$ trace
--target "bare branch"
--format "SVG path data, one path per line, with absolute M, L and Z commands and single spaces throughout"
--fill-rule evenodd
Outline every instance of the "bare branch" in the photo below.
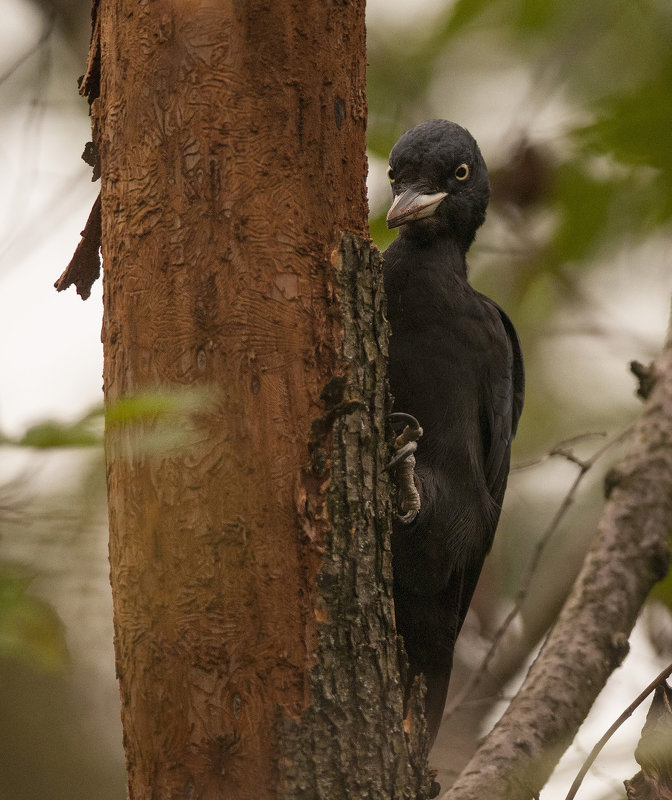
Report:
M 517 696 L 450 790 L 450 800 L 480 800 L 484 797 L 495 797 L 499 800 L 528 800 L 543 787 L 565 749 L 569 744 L 612 671 L 621 663 L 628 650 L 628 637 L 651 586 L 665 575 L 669 562 L 669 531 L 672 524 L 672 325 L 657 365 L 658 379 L 635 427 L 629 449 L 617 470 L 611 471 L 609 496 L 598 526 L 598 532 L 567 602 Z
M 558 455 L 563 456 L 570 450 L 571 445 L 591 439 L 596 438 L 604 438 L 607 434 L 604 432 L 588 432 L 560 441 L 550 450 L 545 453 L 541 456 L 531 460 L 512 465 L 511 472 L 524 470 L 544 463 L 553 457 Z

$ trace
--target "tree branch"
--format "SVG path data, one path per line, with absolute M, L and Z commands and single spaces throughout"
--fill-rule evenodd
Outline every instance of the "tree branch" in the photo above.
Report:
M 608 497 L 595 539 L 576 582 L 546 642 L 515 699 L 450 790 L 450 800 L 468 800 L 494 796 L 500 800 L 528 800 L 541 790 L 613 670 L 621 663 L 628 650 L 628 638 L 641 607 L 653 584 L 665 576 L 669 561 L 669 531 L 672 524 L 672 323 L 663 350 L 656 364 L 657 380 L 634 431 L 630 449 L 617 469 L 610 472 L 607 488 Z

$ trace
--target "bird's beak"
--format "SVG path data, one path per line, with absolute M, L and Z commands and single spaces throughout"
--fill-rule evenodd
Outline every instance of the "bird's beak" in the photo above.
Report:
M 432 216 L 443 199 L 447 196 L 448 192 L 440 192 L 432 194 L 424 194 L 413 188 L 409 188 L 395 198 L 387 214 L 386 220 L 388 228 L 394 228 L 411 221 L 418 220 Z

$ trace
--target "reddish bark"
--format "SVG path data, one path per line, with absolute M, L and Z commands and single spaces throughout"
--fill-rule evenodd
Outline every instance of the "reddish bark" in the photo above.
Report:
M 139 392 L 206 386 L 212 395 L 191 421 L 196 431 L 188 446 L 148 451 L 143 433 L 150 425 L 133 420 L 110 428 L 107 437 L 111 574 L 114 602 L 117 661 L 131 798 L 242 798 L 350 796 L 366 770 L 382 784 L 366 796 L 391 796 L 390 786 L 400 782 L 399 796 L 414 796 L 409 784 L 423 781 L 421 766 L 411 776 L 402 728 L 382 500 L 346 509 L 338 529 L 333 477 L 334 442 L 346 442 L 350 455 L 367 440 L 375 456 L 361 461 L 361 492 L 373 492 L 383 452 L 381 351 L 377 357 L 376 408 L 358 398 L 340 291 L 343 255 L 329 262 L 343 230 L 366 231 L 365 86 L 364 4 L 322 0 L 266 3 L 100 0 L 100 96 L 93 99 L 94 143 L 101 165 L 104 278 L 104 387 L 108 405 Z M 352 748 L 377 729 L 382 766 L 349 763 L 337 750 Z M 366 592 L 372 608 L 362 628 L 355 607 L 344 616 L 338 592 Z M 381 719 L 360 721 L 357 735 L 338 716 L 357 718 L 356 693 L 378 692 L 369 711 Z M 373 540 L 370 568 L 358 590 L 352 552 L 365 552 Z M 361 243 L 346 258 L 356 292 L 353 258 L 371 270 Z M 359 674 L 368 661 L 377 668 L 378 686 Z M 363 371 L 374 356 L 356 347 Z M 324 634 L 338 622 L 342 643 Z

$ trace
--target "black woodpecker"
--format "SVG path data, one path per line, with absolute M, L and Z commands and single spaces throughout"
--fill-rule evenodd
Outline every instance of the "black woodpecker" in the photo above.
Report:
M 497 527 L 509 470 L 511 446 L 524 401 L 524 371 L 520 343 L 513 325 L 500 307 L 468 284 L 466 254 L 484 220 L 489 197 L 488 170 L 475 140 L 465 129 L 449 121 L 431 119 L 405 132 L 391 151 L 388 174 L 394 198 L 386 219 L 389 228 L 399 227 L 399 235 L 384 253 L 384 279 L 391 336 L 389 344 L 389 377 L 395 411 L 414 415 L 424 430 L 416 452 L 415 482 L 421 498 L 421 509 L 410 525 L 399 518 L 394 523 L 392 541 L 396 624 L 411 664 L 407 692 L 415 676 L 423 674 L 427 689 L 425 711 L 432 744 L 441 724 L 456 642 Z

